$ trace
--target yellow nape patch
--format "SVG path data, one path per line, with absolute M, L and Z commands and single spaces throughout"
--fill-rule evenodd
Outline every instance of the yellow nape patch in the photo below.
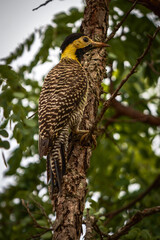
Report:
M 77 57 L 75 53 L 76 53 L 77 48 L 72 44 L 69 44 L 65 49 L 61 56 L 61 61 L 62 59 L 68 57 L 66 58 L 70 58 L 77 61 L 78 62 L 79 62 Z

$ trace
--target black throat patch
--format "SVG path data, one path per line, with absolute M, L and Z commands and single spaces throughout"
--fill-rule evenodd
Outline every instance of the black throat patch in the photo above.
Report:
M 75 53 L 75 54 L 79 62 L 81 62 L 82 59 L 84 54 L 90 50 L 94 48 L 92 46 L 91 44 L 87 46 L 88 47 L 77 49 Z

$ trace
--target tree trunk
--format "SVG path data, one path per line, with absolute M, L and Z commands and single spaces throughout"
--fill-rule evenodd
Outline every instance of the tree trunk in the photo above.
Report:
M 85 202 L 87 190 L 86 176 L 86 172 L 89 167 L 90 163 L 90 159 L 92 152 L 90 144 L 88 146 L 82 147 L 79 140 L 76 140 L 76 137 L 72 134 L 70 139 L 69 148 L 67 172 L 63 179 L 62 191 L 58 195 L 53 205 L 56 212 L 56 219 L 54 227 L 55 231 L 54 232 L 53 239 L 60 240 L 70 240 L 68 239 L 78 240 L 82 232 L 82 223 L 83 211 L 85 206 Z M 95 121 L 97 113 L 98 106 L 101 90 L 101 83 L 106 73 L 105 67 L 106 65 L 106 54 L 105 49 L 95 49 L 87 54 L 84 60 L 83 65 L 88 75 L 89 83 L 90 81 L 89 93 L 81 128 L 86 129 L 90 129 Z M 81 31 L 83 32 L 94 40 L 99 41 L 103 41 L 106 37 L 108 21 L 108 4 L 109 0 L 86 0 L 87 5 L 84 14 L 84 19 L 81 27 Z

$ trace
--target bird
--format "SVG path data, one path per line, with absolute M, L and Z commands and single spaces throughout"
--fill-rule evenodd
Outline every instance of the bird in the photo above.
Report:
M 62 178 L 66 171 L 67 157 L 68 141 L 70 132 L 73 132 L 77 134 L 83 134 L 87 132 L 86 130 L 79 129 L 83 114 L 86 105 L 89 83 L 86 73 L 81 64 L 82 59 L 84 54 L 90 50 L 97 48 L 107 47 L 107 43 L 97 42 L 94 41 L 86 35 L 81 33 L 73 33 L 66 37 L 60 48 L 61 50 L 61 55 L 60 62 L 50 70 L 44 81 L 40 94 L 38 110 L 39 126 L 39 157 L 47 156 L 46 164 L 47 172 L 47 182 L 51 184 L 51 190 L 52 194 L 61 191 L 62 187 Z

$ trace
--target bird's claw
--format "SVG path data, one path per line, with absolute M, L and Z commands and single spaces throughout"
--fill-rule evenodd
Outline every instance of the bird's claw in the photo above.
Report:
M 79 130 L 79 129 L 74 132 L 77 134 L 78 134 L 82 135 L 80 139 L 80 144 L 83 146 L 88 146 L 88 144 L 87 144 L 89 141 L 90 139 L 90 143 L 93 144 L 93 149 L 95 149 L 97 145 L 96 136 L 97 135 L 90 134 L 90 131 L 88 130 Z
M 80 143 L 82 146 L 85 145 L 86 141 L 87 143 L 90 137 L 90 135 L 89 131 L 85 133 L 84 133 L 80 140 Z M 96 136 L 96 135 L 91 134 L 91 144 L 93 144 L 93 149 L 95 149 L 97 145 Z

